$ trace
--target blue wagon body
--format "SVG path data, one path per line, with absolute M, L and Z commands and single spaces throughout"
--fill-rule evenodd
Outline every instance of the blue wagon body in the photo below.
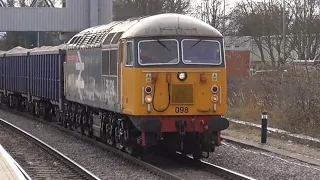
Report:
M 4 76 L 5 75 L 4 73 L 5 67 L 4 69 L 4 64 L 5 60 L 4 62 L 5 56 L 4 58 L 2 54 L 0 54 L 0 92 L 3 91 L 4 91 L 4 79 L 5 81 Z
M 9 56 L 5 58 L 5 67 L 6 71 L 5 74 L 5 78 L 7 79 L 5 84 L 6 90 L 23 94 L 27 95 L 28 93 L 28 74 L 27 72 L 28 60 L 27 56 Z
M 6 90 L 6 93 L 18 93 L 26 97 L 33 99 L 43 99 L 51 101 L 55 104 L 60 103 L 63 95 L 63 82 L 64 77 L 63 70 L 63 65 L 66 53 L 64 49 L 65 46 L 48 47 L 44 47 L 33 49 L 26 49 L 19 47 L 0 54 L 0 91 Z
M 30 54 L 29 58 L 30 74 L 30 91 L 31 95 L 36 97 L 50 100 L 54 101 L 58 101 L 62 98 L 63 92 L 61 92 L 63 85 L 61 82 L 63 82 L 63 65 L 65 52 L 61 51 L 56 51 L 58 52 L 53 52 L 49 54 Z
M 15 48 L 14 48 L 9 51 L 5 52 L 4 59 L 4 67 L 5 71 L 4 75 L 5 81 L 4 85 L 6 90 L 10 92 L 19 93 L 24 94 L 22 95 L 27 95 L 28 91 L 28 70 L 27 72 L 28 64 L 28 60 L 27 55 L 29 50 L 21 47 L 17 47 Z

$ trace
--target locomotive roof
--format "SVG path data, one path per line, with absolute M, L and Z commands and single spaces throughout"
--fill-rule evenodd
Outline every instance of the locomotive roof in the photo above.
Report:
M 75 35 L 68 43 L 68 48 L 77 47 L 75 46 L 86 47 L 95 47 L 103 45 L 117 44 L 120 38 L 152 37 L 157 36 L 198 36 L 219 37 L 223 37 L 221 33 L 217 29 L 202 21 L 196 18 L 186 15 L 171 13 L 165 13 L 167 14 L 162 14 L 151 16 L 137 18 L 133 18 L 123 21 L 115 21 L 105 25 L 101 25 L 89 28 L 82 31 Z

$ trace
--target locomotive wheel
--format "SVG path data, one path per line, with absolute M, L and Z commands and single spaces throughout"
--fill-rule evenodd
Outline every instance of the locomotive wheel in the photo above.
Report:
M 116 125 L 117 127 L 116 121 L 113 115 L 111 114 L 109 114 L 109 117 L 107 119 L 106 131 L 107 135 L 107 144 L 111 145 L 109 146 L 114 146 L 115 144 L 115 131 Z
M 108 124 L 107 127 L 106 131 L 107 137 L 106 141 L 107 143 L 108 144 L 112 146 L 114 146 L 115 143 L 114 132 L 115 131 L 113 127 L 111 127 L 113 126 Z M 109 122 L 111 123 L 110 120 Z
M 193 155 L 193 159 L 196 160 L 200 160 L 202 157 L 202 152 L 195 152 L 191 155 Z
M 119 126 L 117 127 L 115 133 L 116 131 L 116 147 L 120 150 L 124 150 L 125 146 L 124 141 L 124 131 L 123 126 L 122 128 L 120 124 L 120 128 Z M 124 123 L 120 123 L 122 124 Z
M 64 128 L 67 128 L 68 126 L 68 121 L 67 123 L 68 117 L 68 116 L 65 112 L 62 118 L 62 123 Z
M 81 133 L 83 135 L 85 135 L 85 130 L 84 126 L 85 120 L 85 116 L 81 116 L 81 125 L 80 123 Z
M 79 134 L 80 133 L 82 132 L 82 121 L 81 112 L 79 112 L 76 114 L 76 119 L 75 128 Z
M 126 152 L 130 155 L 137 158 L 142 160 L 143 156 L 143 152 L 142 154 L 143 151 L 141 147 L 137 143 L 126 147 Z
M 203 156 L 202 155 L 202 151 L 201 144 L 197 141 L 195 141 L 196 146 L 194 146 L 192 156 L 193 154 L 193 159 L 196 160 L 200 160 Z
M 88 133 L 88 137 L 91 138 L 93 137 L 93 120 L 91 115 L 89 119 Z
M 127 120 L 122 120 L 121 121 L 120 120 L 116 129 L 116 144 L 117 148 L 121 150 L 125 150 L 127 146 L 129 146 L 128 148 L 129 152 L 132 151 L 133 151 L 134 148 L 132 147 L 130 147 L 130 126 Z M 132 150 L 130 150 L 131 148 Z
M 58 125 L 62 125 L 61 121 L 62 122 L 61 112 L 60 114 L 59 110 L 56 110 L 56 120 Z

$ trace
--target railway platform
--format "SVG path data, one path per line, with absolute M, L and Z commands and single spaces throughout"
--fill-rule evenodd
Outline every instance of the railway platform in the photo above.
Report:
M 0 144 L 0 179 L 3 180 L 31 180 L 31 179 L 27 174 L 20 166 Z

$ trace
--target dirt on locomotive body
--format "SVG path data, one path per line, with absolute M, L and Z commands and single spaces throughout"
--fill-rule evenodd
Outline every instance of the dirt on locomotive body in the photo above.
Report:
M 64 126 L 92 137 L 97 137 L 102 141 L 134 155 L 140 155 L 146 149 L 152 149 L 160 146 L 171 150 L 193 155 L 195 159 L 206 157 L 213 151 L 215 147 L 221 145 L 220 131 L 227 129 L 229 125 L 228 120 L 222 116 L 226 114 L 227 106 L 227 76 L 224 43 L 222 34 L 217 30 L 204 22 L 190 16 L 178 14 L 161 14 L 153 16 L 129 19 L 86 29 L 72 37 L 68 43 L 57 47 L 44 47 L 32 49 L 14 50 L 0 53 L 0 100 L 11 107 L 31 113 L 35 116 L 44 118 L 50 121 L 57 121 Z

